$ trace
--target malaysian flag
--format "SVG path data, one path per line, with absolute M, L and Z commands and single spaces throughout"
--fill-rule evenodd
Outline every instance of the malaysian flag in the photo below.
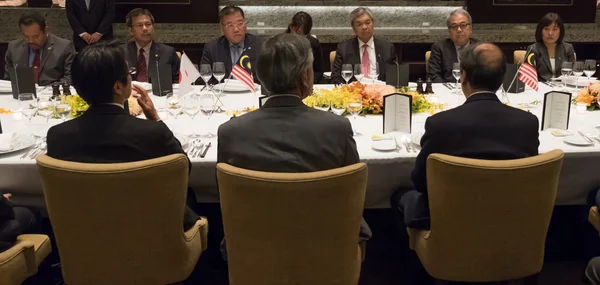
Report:
M 529 53 L 526 57 L 526 59 L 523 63 L 519 69 L 519 80 L 520 80 L 527 85 L 537 92 L 538 90 L 538 78 L 537 71 L 534 66 L 535 66 L 535 61 L 533 53 Z
M 249 60 L 249 56 L 245 55 L 240 58 L 239 63 L 240 64 L 235 64 L 232 70 L 232 75 L 241 82 L 248 87 L 251 91 L 256 92 L 256 90 L 254 84 L 254 80 L 252 74 L 242 67 L 242 66 L 244 59 L 248 59 L 249 62 Z M 250 69 L 250 63 L 248 62 L 248 66 Z

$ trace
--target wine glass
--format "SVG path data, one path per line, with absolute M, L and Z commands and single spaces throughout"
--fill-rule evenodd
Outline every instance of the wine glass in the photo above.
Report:
M 181 113 L 183 107 L 181 103 L 180 96 L 176 95 L 172 92 L 166 93 L 166 96 L 165 96 L 167 104 L 167 110 L 171 116 L 173 116 L 177 120 L 177 116 Z
M 333 102 L 331 105 L 331 109 L 333 113 L 340 116 L 343 115 L 346 110 L 346 107 L 344 106 L 342 102 Z
M 43 117 L 46 118 L 46 123 L 50 122 L 49 121 L 49 117 L 53 114 L 55 110 L 54 105 L 52 101 L 51 96 L 39 96 L 37 104 L 38 114 Z
M 223 62 L 214 62 L 213 65 L 212 69 L 213 75 L 218 82 L 219 84 L 221 81 L 225 76 L 226 71 L 225 70 L 225 66 Z
M 358 96 L 353 96 L 349 99 L 347 108 L 348 112 L 352 115 L 354 124 L 353 130 L 354 128 L 353 135 L 356 136 L 362 135 L 356 130 L 357 128 L 356 123 L 356 119 L 358 115 L 362 109 L 362 96 L 360 95 L 356 95 Z
M 348 84 L 353 75 L 353 68 L 351 64 L 343 64 L 342 67 L 341 74 L 343 79 L 345 80 L 346 84 Z
M 201 77 L 205 84 L 205 86 L 201 89 L 204 90 L 205 88 L 209 88 L 210 84 L 209 83 L 210 80 L 213 76 L 212 69 L 210 64 L 201 64 L 199 68 L 200 77 Z
M 461 74 L 460 69 L 460 65 L 458 62 L 454 62 L 456 63 L 453 63 L 452 74 L 455 79 L 456 79 L 455 90 L 456 93 L 459 94 L 459 81 Z
M 377 80 L 380 73 L 380 70 L 379 63 L 377 62 L 374 63 L 374 69 L 372 65 L 369 69 L 369 76 L 372 80 L 372 82 L 375 82 Z
M 596 72 L 596 61 L 594 60 L 585 60 L 584 65 L 584 72 L 587 77 L 588 77 L 588 82 L 590 81 L 592 74 L 593 76 Z
M 572 71 L 576 78 L 575 79 L 575 85 L 578 89 L 579 77 L 583 75 L 584 71 L 584 63 L 580 61 L 578 61 L 573 64 L 573 66 Z
M 316 109 L 324 111 L 329 111 L 331 104 L 329 100 L 323 96 L 317 96 L 315 102 L 316 103 L 312 106 Z
M 67 97 L 64 95 L 60 95 L 62 96 L 58 96 L 55 100 L 55 109 L 56 113 L 60 115 L 63 123 L 64 122 L 65 122 L 67 117 L 71 110 L 71 106 L 69 105 L 67 101 Z
M 364 76 L 364 74 L 362 72 L 362 65 L 360 64 L 355 64 L 354 67 L 354 76 L 356 79 L 356 80 L 360 82 Z
M 183 107 L 184 113 L 185 113 L 190 116 L 192 121 L 193 121 L 195 117 L 200 111 L 199 101 L 197 95 L 193 93 L 189 93 L 185 95 L 183 95 Z M 193 133 L 188 137 L 193 138 L 198 138 L 201 136 L 197 133 Z
M 566 90 L 568 76 L 570 76 L 573 70 L 573 63 L 571 62 L 563 62 L 562 65 L 561 70 L 561 74 L 563 78 L 562 82 L 563 84 L 563 90 Z
M 37 104 L 33 93 L 23 93 L 18 95 L 19 106 L 21 111 L 22 115 L 28 118 L 28 122 L 31 122 L 32 118 L 35 114 L 37 111 Z
M 210 129 L 210 119 L 215 110 L 216 106 L 216 96 L 211 92 L 204 92 L 199 95 L 199 103 L 198 101 L 200 111 L 203 115 L 207 117 L 207 121 L 206 125 L 209 129 L 207 133 L 203 135 L 203 137 L 210 138 L 217 136 L 211 132 Z

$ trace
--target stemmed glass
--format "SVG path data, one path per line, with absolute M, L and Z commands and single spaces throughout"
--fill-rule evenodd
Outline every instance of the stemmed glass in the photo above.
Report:
M 590 81 L 592 74 L 593 76 L 596 72 L 596 61 L 594 60 L 585 60 L 584 65 L 584 72 L 587 77 L 588 77 L 588 82 Z
M 193 93 L 189 93 L 183 96 L 183 107 L 184 113 L 185 113 L 190 116 L 192 121 L 193 121 L 195 117 L 200 111 L 199 101 L 197 95 Z M 196 138 L 200 137 L 200 135 L 196 133 L 192 133 L 189 137 L 192 138 Z
M 456 94 L 460 94 L 459 89 L 459 81 L 461 74 L 460 69 L 460 65 L 458 62 L 454 62 L 456 63 L 453 63 L 452 74 L 455 79 L 456 79 L 455 90 Z
M 181 103 L 180 96 L 176 95 L 172 92 L 170 92 L 166 94 L 167 110 L 171 116 L 172 115 L 176 120 L 178 118 L 177 117 L 181 112 L 183 108 L 182 104 Z
M 215 110 L 217 97 L 212 92 L 208 92 L 204 92 L 199 95 L 199 107 L 200 111 L 203 115 L 207 117 L 207 121 L 206 125 L 209 130 L 203 137 L 210 138 L 217 136 L 210 131 L 211 125 L 210 119 Z
M 333 102 L 331 105 L 331 109 L 333 113 L 340 116 L 343 115 L 346 110 L 346 107 L 344 106 L 342 102 Z
M 55 110 L 54 105 L 52 101 L 51 96 L 40 96 L 38 99 L 37 105 L 38 109 L 38 114 L 43 117 L 46 118 L 46 123 L 50 122 L 49 121 L 49 117 L 53 114 Z
M 563 62 L 561 68 L 561 74 L 563 78 L 562 80 L 563 86 L 563 90 L 566 90 L 567 84 L 567 80 L 568 76 L 570 76 L 573 70 L 573 63 L 571 62 Z
M 313 107 L 316 109 L 324 111 L 329 111 L 331 104 L 329 100 L 328 100 L 324 97 L 318 97 L 317 96 L 316 101 Z
M 30 122 L 37 111 L 37 104 L 33 93 L 23 93 L 18 95 L 19 106 L 21 111 L 22 115 L 28 118 L 28 122 Z
M 356 123 L 356 119 L 358 115 L 362 109 L 362 96 L 360 95 L 356 95 L 358 96 L 354 96 L 349 99 L 347 109 L 349 113 L 353 116 L 354 128 L 353 135 L 356 136 L 362 135 L 356 130 L 357 128 Z
M 374 64 L 374 68 L 369 67 L 369 77 L 371 78 L 372 82 L 375 82 L 377 80 L 380 73 L 380 67 L 378 62 L 375 62 Z
M 226 70 L 225 72 L 225 66 L 223 62 L 216 62 L 214 63 L 213 64 L 213 75 L 220 84 L 221 80 L 225 77 Z M 221 89 L 216 97 L 216 109 L 213 111 L 219 112 L 223 112 L 223 109 L 221 108 L 223 105 L 220 99 L 222 95 L 224 90 L 223 89 L 225 88 L 221 88 Z M 213 95 L 212 93 L 211 96 Z
M 576 78 L 575 79 L 575 85 L 577 89 L 579 87 L 578 82 L 579 84 L 579 77 L 583 75 L 584 71 L 584 63 L 580 61 L 578 61 L 573 64 L 573 66 L 572 71 Z
M 203 90 L 207 88 L 211 89 L 210 88 L 209 80 L 213 77 L 213 74 L 212 69 L 210 64 L 201 64 L 199 68 L 200 77 L 201 77 L 205 84 L 205 86 L 201 89 Z
M 71 106 L 68 104 L 67 99 L 65 95 L 60 95 L 62 96 L 58 96 L 55 100 L 55 109 L 56 113 L 60 115 L 63 123 L 64 122 L 65 122 L 67 117 L 71 110 Z
M 345 80 L 346 84 L 348 84 L 353 75 L 353 66 L 350 64 L 343 64 L 342 67 L 341 74 L 343 79 Z
M 362 72 L 362 65 L 360 64 L 355 64 L 354 67 L 354 74 L 353 74 L 357 81 L 359 81 L 359 82 L 364 78 L 364 74 Z

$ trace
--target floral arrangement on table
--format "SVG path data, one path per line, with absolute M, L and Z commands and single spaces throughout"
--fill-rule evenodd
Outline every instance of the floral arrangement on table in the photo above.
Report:
M 81 116 L 89 107 L 89 106 L 86 101 L 83 100 L 80 96 L 76 95 L 72 95 L 70 96 L 66 96 L 65 100 L 67 104 L 71 107 L 70 116 L 70 117 L 75 118 Z
M 582 88 L 579 92 L 576 98 L 574 99 L 575 103 L 585 103 L 587 106 L 587 110 L 591 111 L 600 109 L 600 105 L 599 105 L 598 101 L 600 94 L 600 81 L 596 81 L 591 83 L 588 87 Z
M 413 113 L 425 112 L 426 111 L 435 112 L 436 107 L 442 109 L 442 104 L 436 104 L 428 101 L 426 97 L 414 91 L 410 91 L 409 87 L 403 87 L 399 89 L 389 85 L 377 85 L 365 84 L 358 82 L 343 85 L 332 89 L 315 89 L 311 95 L 304 99 L 304 103 L 310 107 L 346 106 L 353 97 L 362 96 L 362 108 L 361 115 L 372 114 L 381 114 L 383 111 L 383 97 L 396 92 L 413 96 L 412 105 L 412 109 Z

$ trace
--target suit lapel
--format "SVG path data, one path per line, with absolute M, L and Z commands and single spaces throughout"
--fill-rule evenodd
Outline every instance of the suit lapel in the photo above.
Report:
M 157 43 L 153 41 L 150 48 L 150 51 L 148 65 L 147 71 L 148 69 L 148 75 L 149 81 L 150 83 L 152 78 L 151 74 L 153 74 L 149 71 L 152 69 L 156 69 L 156 74 L 158 74 L 159 70 L 155 67 L 157 67 L 157 63 L 156 54 L 157 56 L 159 51 L 158 48 Z
M 88 12 L 93 11 L 94 8 L 97 3 L 98 0 L 90 0 L 90 4 L 89 4 L 90 6 L 88 10 Z
M 221 51 L 224 53 L 222 57 L 220 58 L 224 58 L 224 64 L 228 72 L 231 73 L 232 69 L 233 68 L 231 55 L 229 46 L 229 42 L 224 36 Z
M 447 54 L 449 54 L 448 61 L 447 59 L 446 65 L 448 69 L 446 70 L 452 70 L 454 62 L 458 62 L 458 55 L 455 47 L 453 42 L 449 39 L 448 39 L 446 43 Z
M 29 46 L 24 40 L 21 45 L 17 48 L 19 48 L 16 52 L 17 57 L 15 62 L 12 64 L 18 64 L 18 67 L 29 67 Z
M 555 50 L 555 69 L 554 74 L 560 75 L 561 74 L 562 64 L 565 59 L 564 57 L 565 57 L 564 45 L 562 43 L 558 43 Z
M 552 65 L 551 65 L 548 51 L 545 45 L 543 44 L 539 44 L 537 45 L 541 48 L 538 49 L 540 53 L 541 61 L 546 65 L 547 69 L 553 73 Z M 537 58 L 538 62 L 540 61 L 540 58 Z M 555 54 L 556 56 L 556 52 L 555 50 Z
M 46 46 L 42 48 L 41 53 L 41 57 L 42 57 L 40 65 L 40 75 L 49 57 L 53 55 L 54 51 L 54 44 L 53 35 L 49 35 Z
M 354 39 L 352 42 L 352 48 L 353 54 L 355 54 L 357 56 L 356 61 L 355 60 L 353 63 L 351 59 L 348 63 L 356 64 L 361 63 L 361 56 L 360 49 L 359 45 L 358 38 L 354 38 Z
M 374 38 L 375 49 L 375 53 L 376 61 L 377 62 L 379 63 L 380 73 L 384 69 L 382 59 L 383 48 L 383 44 L 379 40 Z

